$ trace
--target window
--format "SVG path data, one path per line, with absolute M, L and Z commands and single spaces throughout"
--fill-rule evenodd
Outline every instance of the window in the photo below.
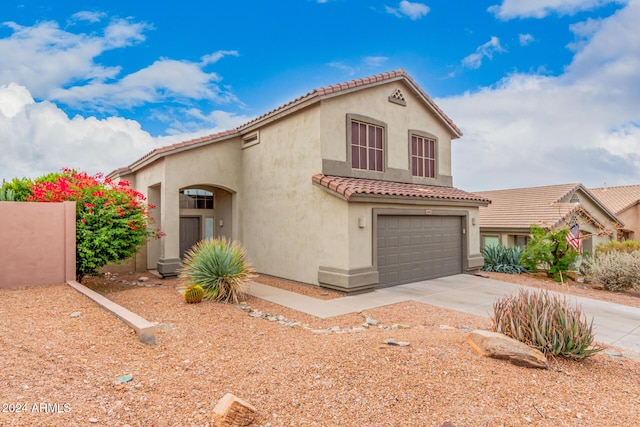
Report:
M 384 168 L 384 134 L 383 127 L 355 120 L 351 120 L 351 164 L 352 168 L 366 170 L 383 172 Z
M 497 246 L 500 242 L 500 240 L 498 236 L 482 236 L 482 247 L 483 249 L 488 247 Z
M 412 175 L 419 177 L 436 178 L 436 165 L 435 160 L 436 156 L 435 151 L 436 147 L 436 143 L 435 139 L 429 138 L 424 136 L 412 134 L 411 137 L 411 161 Z
M 523 248 L 528 244 L 530 237 L 527 235 L 514 235 L 514 246 L 521 247 L 519 248 Z
M 180 190 L 180 208 L 187 209 L 214 209 L 213 193 L 209 191 L 201 189 L 189 189 L 185 190 Z

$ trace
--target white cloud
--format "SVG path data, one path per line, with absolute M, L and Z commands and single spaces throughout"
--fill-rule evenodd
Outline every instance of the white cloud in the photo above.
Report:
M 604 181 L 611 185 L 640 184 L 640 81 L 636 78 L 640 73 L 640 34 L 633 29 L 640 20 L 640 2 L 634 1 L 612 16 L 602 21 L 593 32 L 576 34 L 587 37 L 562 75 L 518 74 L 509 75 L 493 87 L 436 101 L 462 128 L 465 135 L 461 140 L 453 142 L 453 153 L 455 185 L 470 190 L 494 189 L 576 182 L 581 182 L 589 186 L 601 186 Z
M 507 20 L 517 18 L 544 18 L 550 14 L 555 13 L 562 15 L 572 15 L 581 11 L 594 9 L 610 3 L 626 3 L 628 0 L 525 0 L 503 0 L 501 4 L 490 6 L 487 10 L 493 13 L 499 18 L 503 20 Z
M 201 57 L 201 61 L 202 66 L 212 64 L 217 62 L 224 57 L 229 55 L 239 57 L 239 53 L 235 50 L 220 50 L 211 54 L 205 55 Z
M 48 101 L 35 102 L 26 87 L 12 83 L 7 85 L 0 85 L 0 137 L 2 152 L 0 159 L 0 180 L 23 176 L 34 177 L 69 166 L 91 173 L 100 172 L 108 173 L 117 168 L 128 164 L 155 148 L 232 128 L 250 120 L 249 117 L 217 110 L 207 114 L 194 109 L 184 114 L 194 120 L 177 123 L 175 127 L 169 129 L 169 135 L 155 138 L 141 128 L 137 121 L 116 117 L 101 119 L 80 116 L 70 117 L 56 105 Z
M 166 59 L 162 59 L 143 69 L 128 75 L 120 80 L 113 83 L 104 83 L 99 81 L 82 86 L 75 86 L 68 89 L 56 89 L 51 92 L 50 98 L 70 105 L 90 108 L 97 105 L 106 108 L 129 108 L 149 103 L 160 102 L 183 97 L 194 100 L 208 99 L 219 103 L 237 100 L 233 94 L 221 88 L 215 83 L 222 79 L 215 73 L 204 72 L 199 64 L 189 62 Z
M 99 120 L 94 117 L 69 116 L 55 105 L 47 101 L 35 102 L 26 88 L 16 84 L 0 85 L 0 141 L 2 141 L 2 155 L 0 159 L 0 179 L 27 176 L 32 177 L 59 170 L 66 166 L 73 167 L 93 173 L 100 171 L 108 173 L 113 169 L 134 160 L 155 147 L 155 141 L 147 132 L 143 131 L 137 122 L 116 117 Z
M 408 17 L 412 20 L 416 20 L 421 18 L 429 13 L 430 9 L 428 6 L 422 3 L 417 3 L 410 2 L 406 0 L 402 0 L 399 4 L 397 8 L 386 6 L 385 7 L 386 12 L 400 18 L 404 16 Z
M 370 57 L 365 57 L 363 61 L 365 66 L 373 68 L 379 67 L 381 66 L 388 61 L 389 58 L 384 56 L 368 56 Z
M 101 21 L 107 14 L 100 12 L 82 11 L 76 13 L 72 15 L 69 21 L 72 23 L 80 21 L 83 21 L 92 23 L 96 23 Z
M 357 68 L 345 64 L 339 61 L 335 61 L 328 64 L 330 67 L 338 69 L 344 71 L 349 75 L 354 75 L 357 70 Z
M 47 99 L 52 90 L 75 82 L 90 80 L 102 80 L 115 77 L 120 69 L 116 67 L 104 67 L 93 60 L 107 50 L 129 46 L 144 40 L 143 32 L 150 27 L 143 23 L 134 23 L 124 20 L 115 20 L 105 27 L 103 36 L 71 33 L 60 29 L 56 22 L 42 22 L 31 27 L 21 26 L 12 22 L 6 22 L 2 24 L 11 29 L 13 33 L 8 37 L 0 40 L 0 57 L 11 58 L 11 61 L 0 61 L 0 82 L 14 82 L 26 86 L 36 98 Z
M 519 42 L 521 46 L 525 46 L 531 43 L 535 40 L 533 36 L 531 34 L 525 33 L 527 34 L 519 34 Z
M 501 53 L 506 51 L 500 44 L 499 38 L 492 36 L 489 41 L 479 46 L 474 53 L 469 55 L 462 60 L 462 64 L 464 67 L 476 69 L 480 67 L 484 58 L 492 59 L 494 53 Z

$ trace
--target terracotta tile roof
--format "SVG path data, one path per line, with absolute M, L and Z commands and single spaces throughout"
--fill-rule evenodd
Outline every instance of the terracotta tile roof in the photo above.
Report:
M 420 198 L 438 200 L 454 200 L 476 202 L 483 204 L 490 203 L 486 198 L 451 187 L 445 187 L 394 182 L 366 179 L 332 176 L 321 174 L 317 174 L 312 177 L 312 181 L 321 186 L 331 190 L 349 200 L 358 195 L 385 196 L 397 197 Z
M 163 147 L 151 151 L 132 163 L 129 167 L 121 168 L 112 172 L 108 175 L 113 177 L 124 170 L 129 170 L 137 165 L 141 164 L 155 156 L 160 156 L 182 148 L 202 143 L 211 142 L 234 135 L 240 135 L 243 130 L 263 120 L 281 113 L 284 114 L 288 109 L 305 102 L 320 99 L 320 97 L 358 88 L 368 85 L 403 79 L 407 81 L 442 120 L 448 125 L 455 136 L 459 137 L 463 134 L 456 125 L 415 82 L 402 68 L 395 71 L 387 72 L 338 84 L 322 87 L 314 90 L 258 117 L 234 129 Z
M 480 196 L 490 199 L 492 203 L 487 207 L 480 207 L 480 227 L 498 229 L 504 228 L 511 229 L 527 229 L 533 224 L 550 227 L 556 226 L 579 210 L 582 205 L 575 203 L 566 203 L 567 196 L 579 189 L 587 191 L 582 185 L 574 183 L 548 186 L 475 192 Z
M 266 118 L 274 115 L 294 105 L 299 104 L 312 99 L 364 86 L 386 81 L 404 79 L 413 87 L 424 100 L 434 111 L 439 116 L 445 121 L 457 137 L 462 136 L 462 132 L 456 125 L 419 86 L 402 68 L 395 71 L 387 72 L 372 76 L 358 79 L 338 84 L 331 85 L 315 89 L 310 92 L 260 116 L 239 127 L 239 129 L 247 127 Z
M 591 193 L 604 205 L 610 210 L 618 214 L 630 207 L 640 203 L 640 185 L 630 185 L 626 186 L 608 187 L 590 189 Z

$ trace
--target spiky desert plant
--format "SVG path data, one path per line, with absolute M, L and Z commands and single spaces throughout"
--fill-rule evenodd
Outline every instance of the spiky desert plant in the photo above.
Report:
M 240 243 L 226 238 L 210 238 L 198 242 L 192 249 L 187 252 L 180 275 L 190 285 L 200 285 L 204 290 L 204 298 L 220 301 L 237 303 L 246 296 L 247 290 L 246 283 L 250 274 L 254 272 L 246 257 L 245 251 Z
M 482 268 L 483 271 L 504 273 L 511 274 L 518 274 L 526 272 L 526 268 L 522 265 L 520 260 L 522 251 L 518 246 L 508 248 L 500 244 L 496 245 L 488 246 L 483 249 L 484 264 Z
M 543 291 L 533 291 L 521 290 L 518 294 L 499 299 L 494 304 L 491 318 L 493 329 L 526 344 L 536 348 L 547 355 L 558 356 L 574 359 L 583 359 L 589 357 L 603 349 L 594 345 L 593 320 L 589 324 L 579 306 L 571 306 L 565 297 Z
M 184 292 L 184 297 L 186 302 L 191 304 L 192 303 L 199 303 L 203 301 L 204 295 L 204 290 L 200 285 L 195 285 L 187 288 Z

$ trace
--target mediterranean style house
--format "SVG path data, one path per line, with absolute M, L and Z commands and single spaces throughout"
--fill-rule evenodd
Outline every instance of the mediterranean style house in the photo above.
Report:
M 242 242 L 253 265 L 261 273 L 350 292 L 355 292 L 477 270 L 484 264 L 480 253 L 479 206 L 486 206 L 490 200 L 452 187 L 451 141 L 462 136 L 458 128 L 403 69 L 339 84 L 316 89 L 235 129 L 154 150 L 133 163 L 110 174 L 113 179 L 127 179 L 157 207 L 150 213 L 167 236 L 148 243 L 142 264 L 166 277 L 178 273 L 184 253 L 196 242 L 204 238 L 224 236 Z
M 530 225 L 538 225 L 544 228 L 571 227 L 578 224 L 584 252 L 592 254 L 598 243 L 618 238 L 618 234 L 623 230 L 624 225 L 613 212 L 581 184 L 562 184 L 547 186 L 476 192 L 476 194 L 491 200 L 491 205 L 480 208 L 480 230 L 482 247 L 499 243 L 507 247 L 516 246 L 522 247 L 528 244 Z
M 614 212 L 619 219 L 624 222 L 624 229 L 625 235 L 622 237 L 632 240 L 640 240 L 640 185 L 629 185 L 625 186 L 621 186 L 594 188 L 590 189 L 591 193 L 595 195 L 601 202 L 605 206 L 611 211 Z

